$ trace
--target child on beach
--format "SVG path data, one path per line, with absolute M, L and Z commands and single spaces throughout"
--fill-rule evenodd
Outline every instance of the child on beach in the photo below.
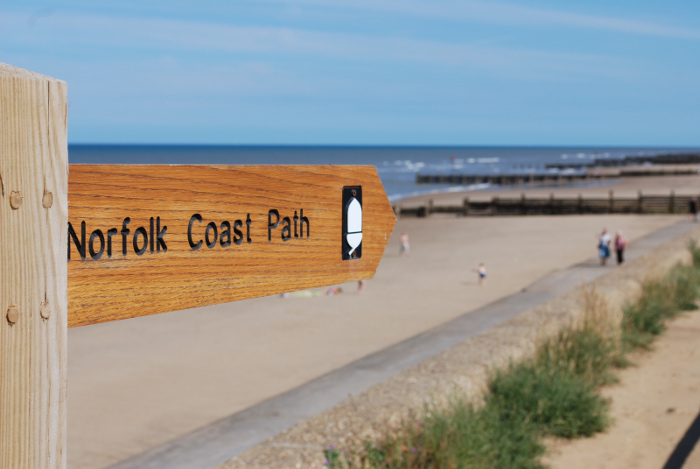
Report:
M 402 232 L 400 236 L 400 247 L 399 254 L 400 256 L 404 254 L 409 255 L 410 253 L 409 237 L 407 233 L 406 232 Z
M 480 263 L 476 271 L 478 275 L 478 282 L 480 286 L 484 285 L 486 282 L 486 269 L 484 263 Z

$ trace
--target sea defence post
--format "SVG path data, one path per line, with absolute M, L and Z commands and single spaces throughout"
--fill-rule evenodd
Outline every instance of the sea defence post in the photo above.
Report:
M 336 166 L 68 165 L 66 84 L 62 81 L 0 63 L 0 319 L 0 467 L 66 468 L 66 328 L 372 278 L 396 220 L 374 167 Z

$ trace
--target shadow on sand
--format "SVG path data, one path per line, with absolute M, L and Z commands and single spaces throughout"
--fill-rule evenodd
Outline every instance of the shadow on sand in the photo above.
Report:
M 681 439 L 663 467 L 663 469 L 681 469 L 685 463 L 688 457 L 700 439 L 700 412 Z

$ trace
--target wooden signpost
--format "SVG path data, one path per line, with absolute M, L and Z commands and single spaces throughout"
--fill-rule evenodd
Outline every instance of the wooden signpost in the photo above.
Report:
M 66 468 L 66 328 L 359 280 L 373 276 L 396 220 L 374 167 L 355 166 L 258 166 L 68 165 L 66 84 L 58 80 L 0 63 L 0 331 L 0 468 Z
M 396 219 L 374 167 L 353 166 L 159 166 L 70 165 L 69 202 L 68 323 L 69 327 L 263 296 L 373 277 Z M 343 260 L 343 219 L 346 213 L 343 197 L 343 187 L 355 187 L 362 193 L 362 256 Z

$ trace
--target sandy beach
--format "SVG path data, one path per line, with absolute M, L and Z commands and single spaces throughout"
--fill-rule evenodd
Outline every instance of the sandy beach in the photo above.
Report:
M 552 271 L 584 261 L 596 254 L 596 235 L 601 229 L 622 230 L 630 241 L 670 224 L 688 219 L 682 216 L 599 215 L 593 216 L 456 218 L 446 216 L 398 220 L 375 278 L 368 281 L 362 296 L 357 294 L 357 284 L 342 284 L 343 293 L 335 296 L 270 297 L 78 328 L 69 330 L 69 467 L 90 469 L 105 467 L 293 388 L 327 372 L 515 292 Z M 692 177 L 634 179 L 611 185 L 582 188 L 537 188 L 528 191 L 562 195 L 613 191 L 635 195 L 639 189 L 651 193 L 696 193 L 699 179 Z M 399 256 L 399 235 L 405 231 L 410 235 L 411 256 Z M 459 203 L 464 195 L 451 193 L 432 196 L 437 203 Z M 475 270 L 482 261 L 488 270 L 487 284 L 479 287 Z M 496 191 L 470 192 L 469 197 L 491 198 Z M 404 203 L 423 203 L 425 196 Z M 520 188 L 500 192 L 521 194 Z M 613 262 L 605 269 L 615 269 Z

